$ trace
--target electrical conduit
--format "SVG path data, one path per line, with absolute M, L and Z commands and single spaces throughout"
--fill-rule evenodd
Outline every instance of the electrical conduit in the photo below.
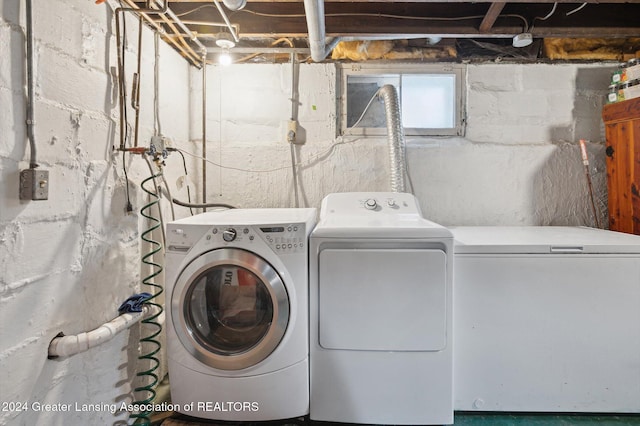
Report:
M 34 46 L 35 44 L 33 32 L 33 17 L 32 0 L 26 0 L 26 53 L 27 83 L 27 104 L 26 113 L 27 135 L 30 146 L 30 169 L 38 168 L 37 157 L 37 152 L 34 128 L 35 124 L 34 113 L 35 98 L 34 59 Z

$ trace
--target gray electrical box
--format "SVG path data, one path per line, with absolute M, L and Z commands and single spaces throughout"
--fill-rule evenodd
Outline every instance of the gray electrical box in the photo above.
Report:
M 20 179 L 19 198 L 22 200 L 48 200 L 49 180 L 49 173 L 47 170 L 29 169 L 20 171 Z

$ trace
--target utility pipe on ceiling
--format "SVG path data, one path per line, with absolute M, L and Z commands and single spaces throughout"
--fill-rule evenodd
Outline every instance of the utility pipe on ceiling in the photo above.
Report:
M 311 54 L 312 59 L 316 62 L 320 62 L 324 60 L 330 51 L 326 46 L 325 42 L 326 30 L 325 32 L 324 9 L 324 0 L 304 0 L 305 12 L 308 30 L 308 37 Z
M 213 0 L 215 5 L 217 9 L 227 26 L 235 42 L 237 43 L 239 42 L 239 38 L 233 26 L 230 22 L 226 14 L 220 4 L 218 0 Z

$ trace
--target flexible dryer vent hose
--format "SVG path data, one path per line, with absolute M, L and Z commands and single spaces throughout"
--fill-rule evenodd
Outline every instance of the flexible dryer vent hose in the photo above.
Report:
M 391 190 L 394 192 L 405 192 L 405 142 L 401 116 L 397 92 L 393 85 L 384 85 L 378 92 L 379 96 L 383 99 L 385 106 L 390 159 L 390 168 Z

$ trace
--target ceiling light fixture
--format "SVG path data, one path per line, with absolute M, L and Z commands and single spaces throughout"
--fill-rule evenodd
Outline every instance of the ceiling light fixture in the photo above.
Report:
M 217 34 L 215 42 L 218 47 L 223 49 L 223 51 L 218 57 L 218 63 L 224 66 L 228 66 L 232 64 L 232 59 L 230 54 L 228 50 L 236 46 L 231 34 L 223 31 Z
M 247 2 L 247 0 L 223 0 L 223 4 L 229 9 L 233 11 L 236 11 L 242 9 L 246 6 Z
M 217 33 L 215 42 L 218 47 L 225 49 L 230 49 L 234 47 L 235 47 L 235 42 L 233 39 L 231 34 L 223 31 L 224 32 Z
M 519 48 L 524 47 L 531 45 L 533 41 L 533 37 L 531 33 L 527 32 L 523 32 L 523 33 L 518 34 L 513 37 L 512 45 Z

